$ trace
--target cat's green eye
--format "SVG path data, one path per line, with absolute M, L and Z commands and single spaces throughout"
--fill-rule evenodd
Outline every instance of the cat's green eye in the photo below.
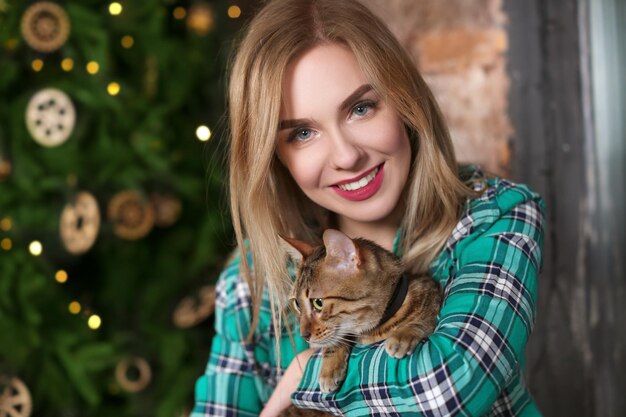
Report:
M 322 310 L 323 304 L 323 300 L 319 298 L 317 298 L 312 300 L 312 304 L 315 310 L 320 311 Z

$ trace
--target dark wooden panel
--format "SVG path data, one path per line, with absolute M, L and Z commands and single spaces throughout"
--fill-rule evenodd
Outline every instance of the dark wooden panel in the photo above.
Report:
M 511 76 L 510 114 L 514 125 L 514 178 L 529 184 L 544 196 L 548 209 L 544 267 L 540 282 L 540 298 L 537 323 L 529 347 L 528 375 L 530 387 L 545 416 L 626 416 L 624 395 L 626 391 L 625 346 L 626 314 L 622 306 L 625 302 L 623 207 L 623 201 L 616 201 L 598 190 L 599 177 L 608 169 L 597 149 L 592 91 L 589 43 L 589 2 L 585 0 L 506 0 L 504 4 L 510 19 L 509 31 L 510 43 L 509 69 Z M 606 221 L 607 212 L 621 219 Z M 617 205 L 622 210 L 608 210 L 607 205 Z M 622 83 L 616 82 L 615 88 L 624 88 Z
M 574 300 L 585 288 L 576 272 L 577 244 L 581 238 L 578 222 L 578 211 L 585 193 L 582 157 L 582 114 L 580 109 L 565 101 L 564 91 L 569 90 L 570 99 L 579 103 L 581 99 L 577 63 L 563 70 L 562 65 L 578 58 L 575 1 L 555 1 L 550 3 L 565 10 L 557 14 L 546 1 L 528 1 L 510 0 L 504 3 L 510 18 L 510 51 L 509 62 L 512 81 L 510 103 L 511 116 L 514 126 L 514 178 L 529 184 L 543 195 L 547 206 L 547 229 L 544 254 L 544 268 L 540 279 L 538 315 L 534 333 L 529 346 L 528 374 L 530 387 L 541 409 L 546 416 L 591 416 L 593 407 L 584 358 L 585 347 L 579 342 L 587 337 L 579 333 L 586 328 L 581 310 L 575 307 Z

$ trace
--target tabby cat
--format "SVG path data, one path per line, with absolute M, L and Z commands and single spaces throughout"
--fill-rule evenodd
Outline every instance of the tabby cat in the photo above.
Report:
M 399 258 L 373 242 L 363 239 L 351 239 L 340 231 L 329 229 L 323 233 L 323 245 L 316 247 L 295 239 L 284 238 L 285 248 L 298 268 L 292 296 L 293 305 L 299 315 L 301 336 L 313 347 L 320 347 L 322 351 L 322 363 L 319 379 L 321 391 L 328 392 L 336 390 L 345 377 L 348 357 L 353 343 L 369 344 L 383 340 L 387 354 L 399 359 L 412 352 L 419 342 L 429 336 L 434 329 L 442 298 L 440 286 L 428 275 L 407 275 Z

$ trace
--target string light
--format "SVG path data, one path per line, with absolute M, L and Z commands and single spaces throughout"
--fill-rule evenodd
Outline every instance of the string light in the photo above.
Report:
M 39 59 L 34 59 L 31 65 L 33 70 L 37 72 L 41 71 L 43 68 L 44 64 L 43 60 Z
M 60 270 L 56 272 L 55 277 L 56 281 L 60 283 L 64 283 L 67 281 L 68 277 L 68 276 L 67 272 L 63 270 Z
M 109 6 L 109 12 L 110 14 L 115 16 L 121 14 L 121 13 L 123 9 L 122 5 L 118 2 L 112 2 Z
M 180 20 L 184 19 L 185 18 L 187 13 L 184 7 L 178 6 L 180 7 L 176 7 L 173 11 L 173 15 L 175 19 Z
M 110 82 L 107 87 L 107 91 L 110 95 L 115 96 L 120 92 L 120 84 L 116 82 Z
M 121 42 L 122 47 L 126 48 L 127 49 L 131 48 L 134 44 L 134 39 L 133 37 L 129 35 L 126 35 L 122 37 Z
M 30 253 L 34 256 L 38 256 L 42 254 L 43 248 L 41 242 L 37 241 L 34 241 L 30 243 L 29 248 Z
M 0 221 L 0 229 L 7 232 L 11 230 L 12 228 L 12 221 L 10 217 L 6 217 L 1 220 Z
M 68 72 L 72 70 L 74 66 L 74 61 L 70 58 L 64 58 L 61 62 L 61 67 L 64 71 Z
M 5 238 L 0 241 L 0 246 L 3 250 L 8 251 L 12 249 L 12 242 L 10 238 Z
M 82 308 L 79 302 L 77 301 L 73 301 L 69 304 L 68 308 L 69 312 L 73 314 L 79 314 Z
M 94 75 L 97 73 L 98 73 L 100 67 L 98 63 L 95 61 L 91 61 L 87 63 L 86 68 L 87 72 L 92 75 Z
M 91 315 L 88 320 L 88 324 L 89 328 L 94 330 L 98 329 L 101 325 L 101 318 L 97 315 L 93 314 L 95 315 Z
M 210 129 L 206 126 L 204 125 L 200 125 L 196 130 L 196 135 L 199 140 L 205 142 L 203 141 L 208 141 L 211 137 L 211 133 Z
M 233 19 L 239 18 L 241 15 L 241 11 L 240 7 L 236 5 L 233 5 L 229 7 L 227 12 L 229 17 Z

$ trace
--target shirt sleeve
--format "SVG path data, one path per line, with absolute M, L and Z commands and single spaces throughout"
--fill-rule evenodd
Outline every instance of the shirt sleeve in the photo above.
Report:
M 257 416 L 262 408 L 262 394 L 271 392 L 271 387 L 259 377 L 255 360 L 255 354 L 259 354 L 259 346 L 245 343 L 249 320 L 249 293 L 243 281 L 238 275 L 238 265 L 232 265 L 220 275 L 216 289 L 215 335 L 212 340 L 212 345 L 209 360 L 204 374 L 197 380 L 195 388 L 195 403 L 190 417 L 213 416 L 221 416 L 238 417 Z
M 449 271 L 443 279 L 444 299 L 435 332 L 409 356 L 400 360 L 387 356 L 382 343 L 354 347 L 348 365 L 347 377 L 338 391 L 324 395 L 319 389 L 318 379 L 321 357 L 316 354 L 308 363 L 301 384 L 292 398 L 297 406 L 322 410 L 337 415 L 357 416 L 370 415 L 408 415 L 441 416 L 452 415 L 481 416 L 490 410 L 504 389 L 520 382 L 524 350 L 535 320 L 537 293 L 537 278 L 541 265 L 541 250 L 543 239 L 543 206 L 540 198 L 523 187 L 511 186 L 482 204 L 483 209 L 470 213 L 468 222 L 460 225 L 465 235 L 450 250 Z M 510 401 L 523 401 L 523 396 L 516 393 Z M 513 408 L 522 407 L 521 403 L 508 405 Z

